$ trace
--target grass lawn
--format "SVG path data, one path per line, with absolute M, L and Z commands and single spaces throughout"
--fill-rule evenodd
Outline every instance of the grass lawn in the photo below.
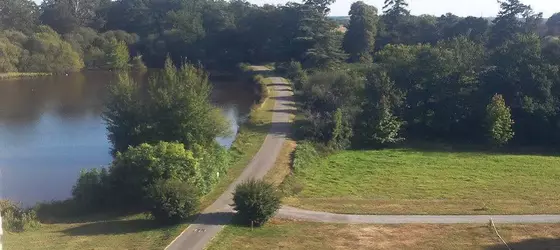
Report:
M 237 249 L 300 249 L 304 250 L 313 249 L 410 249 L 419 250 L 427 249 L 482 250 L 507 249 L 489 226 L 481 224 L 462 224 L 450 225 L 428 224 L 393 225 L 336 224 L 273 220 L 263 227 L 254 229 L 244 227 L 232 226 L 226 227 L 210 245 L 209 250 L 221 250 L 232 249 L 232 245 Z M 503 225 L 496 225 L 499 232 L 512 249 L 520 250 L 539 249 L 557 249 L 560 245 L 560 224 L 531 224 L 523 225 L 505 224 Z
M 157 226 L 143 214 L 138 214 L 124 217 L 89 220 L 81 223 L 64 223 L 42 224 L 39 228 L 21 233 L 9 233 L 4 236 L 5 249 L 89 249 L 163 249 L 188 226 L 188 223 L 166 227 Z M 260 148 L 269 130 L 272 117 L 272 112 L 274 105 L 274 99 L 268 98 L 260 108 L 252 110 L 250 120 L 241 126 L 236 139 L 230 150 L 233 157 L 233 163 L 227 174 L 217 185 L 214 190 L 202 198 L 201 209 L 203 209 L 214 201 L 243 170 Z
M 6 73 L 0 73 L 0 79 L 20 78 L 25 77 L 32 77 L 45 76 L 49 76 L 53 74 L 51 73 L 42 73 L 24 72 L 10 72 Z
M 560 213 L 560 157 L 555 156 L 499 154 L 476 152 L 448 152 L 426 151 L 411 149 L 388 149 L 376 151 L 345 151 L 334 154 L 304 168 L 297 172 L 294 178 L 305 186 L 299 194 L 285 199 L 285 203 L 303 208 L 343 213 L 382 214 L 505 214 Z

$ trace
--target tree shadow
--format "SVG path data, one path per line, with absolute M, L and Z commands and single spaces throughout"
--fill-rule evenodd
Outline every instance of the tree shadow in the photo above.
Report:
M 193 216 L 187 220 L 193 224 L 210 225 L 229 225 L 234 217 L 235 213 L 231 212 L 214 212 L 212 213 L 208 213 L 200 214 Z
M 137 219 L 133 220 L 121 220 L 107 221 L 95 222 L 68 229 L 63 230 L 62 232 L 68 235 L 77 236 L 100 235 L 113 235 L 133 233 L 142 232 L 160 228 L 169 227 L 159 223 L 154 220 L 146 219 Z
M 288 88 L 283 88 L 281 89 L 276 90 L 278 91 L 292 91 L 292 89 Z
M 555 239 L 547 238 L 539 238 L 537 239 L 532 239 L 524 240 L 519 242 L 509 243 L 508 244 L 512 250 L 560 250 L 560 238 Z M 488 250 L 509 250 L 504 244 L 496 244 L 498 245 L 493 245 L 486 248 Z
M 283 113 L 292 114 L 296 114 L 297 110 L 293 109 L 270 109 L 266 111 L 270 112 Z
M 283 101 L 288 101 L 293 102 L 294 100 L 295 99 L 291 96 L 276 96 L 274 97 L 270 97 L 271 99 Z
M 266 85 L 268 86 L 272 86 L 270 87 L 274 86 L 285 87 L 289 87 L 292 85 L 288 83 L 270 83 L 268 84 Z

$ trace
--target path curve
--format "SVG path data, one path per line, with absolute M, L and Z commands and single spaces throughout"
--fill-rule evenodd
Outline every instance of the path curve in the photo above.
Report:
M 232 194 L 235 188 L 239 183 L 252 178 L 259 179 L 263 178 L 266 174 L 274 165 L 276 159 L 283 146 L 286 136 L 291 127 L 289 119 L 289 112 L 284 111 L 294 109 L 291 87 L 284 78 L 278 77 L 270 77 L 271 82 L 270 87 L 273 88 L 275 103 L 273 110 L 272 122 L 270 130 L 261 147 L 252 160 L 237 179 L 229 185 L 226 191 L 211 205 L 202 212 L 197 219 L 174 240 L 166 249 L 171 250 L 198 250 L 204 249 L 213 238 L 222 230 L 223 226 L 229 223 L 232 218 L 233 212 L 230 206 L 232 203 Z M 257 71 L 271 71 L 267 68 L 262 66 L 251 66 L 252 70 Z
M 438 224 L 482 223 L 487 223 L 491 219 L 496 223 L 560 223 L 560 215 L 470 215 L 363 215 L 341 214 L 306 210 L 288 206 L 283 206 L 275 217 L 280 218 L 316 222 L 337 223 L 360 224 L 413 224 L 417 223 Z

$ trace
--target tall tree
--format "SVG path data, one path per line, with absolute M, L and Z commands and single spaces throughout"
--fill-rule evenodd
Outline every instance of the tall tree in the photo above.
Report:
M 38 16 L 38 8 L 36 4 L 31 0 L 2 0 L 0 3 L 0 29 L 10 29 L 17 30 L 25 32 L 30 32 L 35 26 L 37 22 Z
M 547 28 L 547 34 L 549 35 L 556 36 L 560 35 L 560 12 L 554 14 L 547 20 L 546 24 Z
M 360 62 L 367 63 L 372 61 L 372 54 L 374 50 L 376 33 L 377 33 L 377 25 L 378 21 L 377 10 L 374 6 L 368 5 L 361 1 L 353 3 L 349 12 L 350 17 L 350 21 L 347 32 L 345 34 L 343 44 L 344 49 L 350 56 L 350 62 Z
M 487 115 L 487 124 L 489 136 L 492 143 L 499 146 L 503 145 L 513 138 L 514 134 L 512 126 L 514 121 L 511 118 L 511 112 L 510 108 L 506 104 L 504 99 L 500 94 L 495 94 L 492 98 L 486 109 Z
M 81 26 L 90 26 L 96 22 L 96 13 L 100 6 L 107 4 L 107 0 L 45 0 L 41 6 L 42 14 L 40 17 L 42 23 L 48 25 L 56 31 L 62 34 L 70 32 Z
M 505 41 L 511 40 L 515 37 L 517 33 L 527 33 L 536 32 L 538 25 L 542 18 L 542 13 L 534 13 L 532 9 L 529 5 L 522 4 L 520 0 L 498 0 L 501 9 L 497 17 L 493 21 L 489 43 L 490 48 L 495 48 L 504 44 Z
M 405 26 L 406 20 L 410 15 L 408 8 L 407 10 L 408 4 L 405 0 L 385 0 L 383 10 L 384 15 L 381 17 L 383 27 L 379 35 L 381 42 L 377 44 L 379 44 L 378 48 L 381 48 L 387 44 L 394 43 L 402 43 L 402 35 Z

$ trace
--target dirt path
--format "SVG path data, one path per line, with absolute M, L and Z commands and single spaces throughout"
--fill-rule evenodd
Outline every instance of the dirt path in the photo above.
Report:
M 290 130 L 289 117 L 290 113 L 285 111 L 293 109 L 292 93 L 288 84 L 285 79 L 278 77 L 270 77 L 272 83 L 268 86 L 273 87 L 275 103 L 273 113 L 271 128 L 260 149 L 249 164 L 242 173 L 214 203 L 203 211 L 196 220 L 171 243 L 166 249 L 172 250 L 197 249 L 204 249 L 223 227 L 231 221 L 233 214 L 230 204 L 232 204 L 232 193 L 237 185 L 242 182 L 251 178 L 261 179 L 274 165 L 276 159 L 284 143 L 286 135 Z M 267 71 L 267 67 L 257 66 L 251 66 L 254 71 Z

